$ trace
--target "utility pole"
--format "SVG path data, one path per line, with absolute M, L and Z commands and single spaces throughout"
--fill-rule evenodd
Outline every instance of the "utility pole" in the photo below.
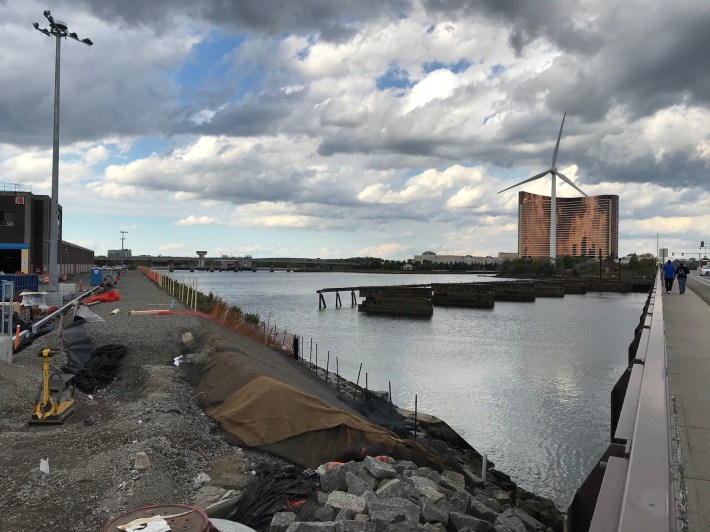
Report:
M 55 61 L 54 121 L 53 132 L 52 186 L 50 218 L 49 267 L 49 283 L 48 292 L 58 292 L 58 250 L 59 228 L 58 201 L 58 178 L 59 156 L 60 80 L 60 50 L 61 39 L 68 37 L 92 47 L 93 43 L 89 38 L 79 39 L 76 33 L 69 33 L 67 24 L 53 18 L 49 10 L 45 10 L 43 14 L 49 22 L 50 29 L 40 28 L 38 23 L 33 23 L 33 27 L 46 36 L 54 36 L 56 40 Z

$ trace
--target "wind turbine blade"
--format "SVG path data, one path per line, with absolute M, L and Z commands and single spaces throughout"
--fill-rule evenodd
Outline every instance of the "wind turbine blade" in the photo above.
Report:
M 551 173 L 551 169 L 549 169 L 536 175 L 530 178 L 518 183 L 511 186 L 498 192 L 498 194 L 511 189 L 518 186 L 540 178 L 543 177 L 549 173 Z
M 552 162 L 552 167 L 555 167 L 556 162 L 558 154 L 559 147 L 560 141 L 566 115 L 566 111 L 565 111 L 559 133 L 555 148 L 553 153 Z
M 577 186 L 567 177 L 561 173 L 557 171 L 553 171 L 553 173 L 559 177 L 568 184 L 574 188 L 579 192 L 585 196 L 587 196 L 588 195 L 584 192 Z

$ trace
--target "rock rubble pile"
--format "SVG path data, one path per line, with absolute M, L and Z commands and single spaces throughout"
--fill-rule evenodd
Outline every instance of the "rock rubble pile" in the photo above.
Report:
M 274 515 L 268 532 L 373 532 L 392 531 L 527 532 L 553 530 L 520 508 L 513 505 L 512 494 L 491 483 L 485 483 L 474 475 L 448 471 L 439 472 L 427 467 L 418 467 L 412 462 L 384 457 L 366 457 L 363 462 L 331 463 L 320 466 L 320 489 L 317 493 L 317 506 L 308 522 L 299 522 L 295 512 L 279 512 Z

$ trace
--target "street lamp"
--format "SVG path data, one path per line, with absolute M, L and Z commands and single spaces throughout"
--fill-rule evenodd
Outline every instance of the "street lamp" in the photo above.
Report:
M 55 65 L 54 117 L 53 141 L 52 180 L 52 188 L 50 218 L 49 267 L 49 292 L 58 292 L 58 266 L 57 262 L 59 230 L 58 207 L 58 177 L 59 155 L 59 116 L 60 88 L 60 48 L 61 38 L 68 37 L 92 47 L 93 43 L 89 38 L 79 39 L 76 33 L 70 33 L 66 24 L 53 18 L 48 9 L 43 12 L 48 21 L 51 28 L 40 28 L 38 23 L 32 23 L 35 29 L 47 36 L 54 36 L 56 40 Z
M 125 236 L 123 236 L 129 232 L 121 230 L 120 233 L 122 234 L 121 239 L 121 260 L 122 266 L 125 266 L 125 257 L 124 244 Z

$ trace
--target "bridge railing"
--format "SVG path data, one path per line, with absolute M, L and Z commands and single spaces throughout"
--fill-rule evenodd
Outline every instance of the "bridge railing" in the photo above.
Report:
M 568 510 L 568 530 L 572 532 L 649 531 L 676 531 L 671 449 L 671 410 L 669 401 L 662 300 L 662 280 L 659 275 L 649 296 L 629 349 L 629 365 L 611 393 L 611 437 L 607 449 L 577 491 Z

